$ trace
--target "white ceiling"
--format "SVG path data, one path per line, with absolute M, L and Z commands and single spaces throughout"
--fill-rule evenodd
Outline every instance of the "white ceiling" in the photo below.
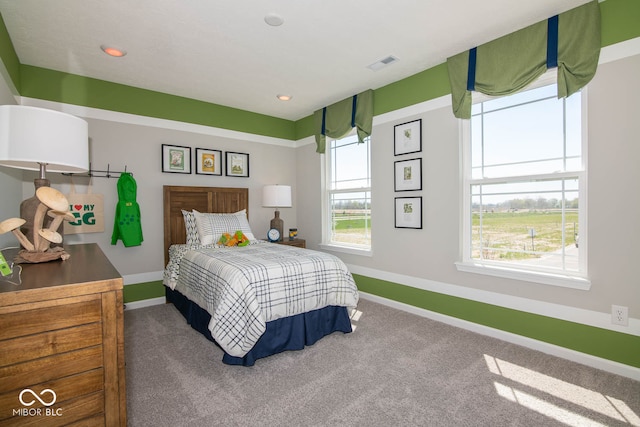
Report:
M 524 1 L 502 0 L 276 0 L 0 0 L 0 11 L 21 63 L 186 97 L 292 120 L 310 115 L 315 110 L 369 88 L 376 89 L 442 63 L 450 56 L 583 4 L 589 0 L 546 0 Z M 366 67 L 391 54 L 400 60 L 376 72 Z M 120 59 L 107 56 L 99 48 L 106 44 L 126 50 L 128 54 Z M 285 20 L 281 26 L 268 26 L 263 18 L 273 12 Z M 276 99 L 277 94 L 293 95 L 292 101 L 283 102 Z

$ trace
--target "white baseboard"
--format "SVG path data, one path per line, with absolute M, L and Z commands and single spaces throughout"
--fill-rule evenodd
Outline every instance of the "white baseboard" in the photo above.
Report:
M 434 312 L 360 291 L 359 293 L 362 298 L 423 317 L 481 334 L 545 353 L 608 372 L 640 381 L 640 369 L 627 365 L 583 353 L 515 334 Z
M 156 297 L 158 298 L 147 299 L 138 301 L 130 302 L 125 303 L 125 310 L 131 310 L 157 305 L 166 304 L 166 297 Z

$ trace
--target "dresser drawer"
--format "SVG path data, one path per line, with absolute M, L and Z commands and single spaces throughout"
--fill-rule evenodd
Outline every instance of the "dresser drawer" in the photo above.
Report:
M 32 391 L 39 395 L 44 390 L 54 390 L 56 394 L 56 404 L 50 408 L 64 415 L 65 422 L 71 422 L 75 419 L 81 419 L 93 415 L 98 415 L 104 426 L 104 415 L 99 415 L 105 410 L 100 400 L 103 395 L 104 375 L 103 369 L 95 369 L 84 373 L 29 386 Z M 23 407 L 19 402 L 19 396 L 23 388 L 0 394 L 0 408 L 12 408 L 11 411 L 0 412 L 0 425 L 3 425 L 3 419 L 12 418 L 10 425 L 20 425 L 20 422 L 34 421 L 27 418 L 13 417 L 13 409 L 18 409 Z M 36 409 L 44 406 L 38 402 L 28 407 Z M 41 395 L 47 399 L 51 397 L 48 393 Z M 24 398 L 33 400 L 32 395 L 28 395 Z M 51 423 L 52 418 L 46 420 Z
M 0 393 L 15 390 L 19 391 L 23 388 L 36 384 L 76 374 L 103 367 L 103 351 L 101 345 L 84 349 L 54 355 L 49 357 L 37 359 L 22 363 L 0 367 Z
M 71 327 L 101 321 L 101 305 L 100 294 L 83 297 L 67 298 L 59 300 L 3 307 L 0 311 L 0 347 L 3 340 Z
M 64 329 L 62 329 L 0 341 L 0 367 L 24 362 L 54 355 L 58 353 L 62 353 L 102 344 L 102 325 L 98 322 L 88 324 Z

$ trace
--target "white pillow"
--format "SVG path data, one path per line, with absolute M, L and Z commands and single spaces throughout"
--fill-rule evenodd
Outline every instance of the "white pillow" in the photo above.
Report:
M 200 243 L 199 234 L 195 218 L 195 216 L 192 212 L 181 210 L 183 217 L 185 225 L 186 233 L 186 244 L 192 244 L 199 245 Z
M 246 210 L 230 214 L 212 213 L 203 213 L 193 210 L 197 226 L 199 238 L 202 245 L 215 244 L 223 233 L 227 233 L 232 234 L 239 230 L 241 230 L 251 243 L 256 240 L 251 230 L 246 217 Z

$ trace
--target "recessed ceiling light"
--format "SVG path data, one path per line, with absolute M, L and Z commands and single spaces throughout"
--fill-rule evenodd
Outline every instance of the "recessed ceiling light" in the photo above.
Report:
M 126 55 L 126 51 L 121 50 L 116 48 L 104 45 L 102 45 L 101 48 L 105 53 L 111 56 L 116 57 L 122 57 Z
M 279 15 L 274 13 L 268 13 L 264 18 L 264 20 L 268 25 L 273 26 L 279 26 L 283 24 L 284 23 L 284 19 Z
M 292 96 L 288 95 L 280 94 L 281 95 L 277 95 L 277 99 L 281 100 L 282 101 L 288 101 L 292 99 Z

